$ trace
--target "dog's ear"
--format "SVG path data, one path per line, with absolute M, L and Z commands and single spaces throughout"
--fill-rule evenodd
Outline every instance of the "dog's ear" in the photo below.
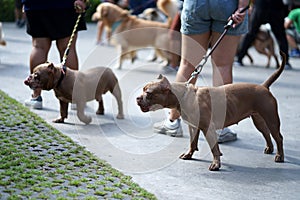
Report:
M 156 78 L 158 79 L 162 79 L 163 77 L 163 75 L 162 74 L 158 74 L 160 75 Z
M 99 12 L 99 19 L 104 19 L 102 18 L 107 17 L 109 11 L 110 10 L 106 8 L 108 7 L 104 6 L 100 9 L 99 8 L 98 14 Z
M 54 73 L 56 69 L 53 63 L 47 62 L 48 64 L 47 69 L 49 74 L 50 73 Z
M 171 88 L 171 85 L 167 78 L 163 76 L 161 79 L 161 82 L 160 80 L 162 90 L 166 92 L 169 92 Z
M 98 21 L 100 18 L 100 13 L 99 12 L 95 12 L 92 16 L 91 20 L 94 21 Z

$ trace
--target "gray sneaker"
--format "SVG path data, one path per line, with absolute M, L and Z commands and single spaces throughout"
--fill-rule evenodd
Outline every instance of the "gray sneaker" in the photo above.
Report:
M 174 137 L 181 137 L 183 136 L 183 132 L 181 124 L 181 120 L 179 119 L 178 119 L 173 122 L 172 122 L 168 119 L 165 120 L 161 122 L 155 123 L 153 127 L 154 128 L 154 132 L 162 134 L 165 134 Z
M 25 106 L 32 107 L 30 108 L 37 109 L 42 109 L 43 107 L 42 102 L 42 98 L 41 96 L 37 96 L 39 97 L 28 99 L 29 100 L 25 100 Z
M 237 140 L 237 134 L 232 130 L 226 127 L 223 129 L 215 131 L 217 132 L 218 139 L 218 143 L 222 143 L 226 142 L 233 141 Z

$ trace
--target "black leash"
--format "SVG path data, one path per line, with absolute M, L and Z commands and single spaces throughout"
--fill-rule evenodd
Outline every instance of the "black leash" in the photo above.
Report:
M 194 71 L 189 79 L 186 83 L 187 84 L 189 84 L 190 83 L 192 79 L 196 78 L 198 74 L 202 71 L 203 67 L 206 63 L 208 59 L 219 44 L 230 28 L 232 28 L 232 26 L 234 23 L 233 19 L 230 19 L 226 25 L 224 26 L 224 30 L 223 32 L 216 42 L 213 46 L 208 54 L 204 56 L 203 57 L 199 64 L 196 66 Z M 249 5 L 248 5 L 239 12 L 242 13 L 246 11 L 249 7 Z

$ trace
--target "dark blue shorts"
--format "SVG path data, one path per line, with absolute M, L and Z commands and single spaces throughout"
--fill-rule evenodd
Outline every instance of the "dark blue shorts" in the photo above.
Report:
M 224 31 L 224 27 L 227 23 L 230 16 L 234 13 L 238 6 L 238 0 L 184 0 L 183 4 L 183 8 L 181 16 L 181 32 L 186 35 L 195 34 L 200 34 L 211 31 L 222 33 Z M 248 15 L 246 15 L 244 21 L 235 28 L 228 29 L 227 35 L 239 35 L 247 33 L 248 29 Z

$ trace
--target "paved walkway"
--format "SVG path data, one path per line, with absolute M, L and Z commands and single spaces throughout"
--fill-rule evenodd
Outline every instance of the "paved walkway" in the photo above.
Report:
M 300 89 L 300 59 L 290 59 L 294 70 L 286 71 L 280 77 L 270 88 L 277 98 L 282 125 L 281 130 L 284 137 L 285 163 L 273 163 L 274 155 L 263 155 L 264 141 L 261 135 L 253 126 L 251 120 L 247 119 L 232 127 L 238 134 L 238 141 L 219 145 L 223 153 L 222 162 L 222 169 L 218 172 L 211 172 L 207 169 L 211 159 L 210 151 L 202 135 L 199 142 L 200 151 L 194 155 L 195 160 L 185 161 L 178 159 L 179 155 L 188 149 L 189 138 L 186 125 L 184 125 L 184 138 L 173 138 L 153 133 L 152 128 L 153 123 L 164 119 L 167 111 L 159 111 L 145 114 L 141 112 L 135 102 L 135 98 L 140 94 L 144 85 L 158 76 L 162 68 L 160 64 L 147 62 L 146 57 L 151 54 L 151 50 L 143 50 L 138 53 L 140 59 L 133 64 L 125 62 L 122 70 L 114 70 L 121 84 L 126 120 L 115 120 L 116 108 L 116 103 L 110 94 L 106 94 L 104 98 L 106 112 L 105 116 L 95 116 L 96 102 L 87 103 L 87 111 L 93 118 L 91 125 L 85 125 L 78 120 L 74 111 L 70 111 L 70 115 L 65 124 L 55 124 L 51 121 L 59 116 L 59 104 L 52 91 L 43 93 L 44 105 L 44 110 L 32 110 L 54 127 L 88 149 L 100 158 L 106 160 L 114 167 L 126 174 L 132 176 L 134 181 L 154 194 L 160 199 L 299 199 L 300 169 L 300 136 L 299 132 L 300 126 Z M 7 43 L 6 47 L 0 47 L 0 89 L 7 93 L 18 101 L 22 102 L 30 96 L 31 90 L 22 83 L 29 73 L 28 63 L 31 46 L 31 41 L 24 29 L 17 29 L 13 23 L 4 23 L 3 26 Z M 114 47 L 95 46 L 96 30 L 95 24 L 88 24 L 88 31 L 80 32 L 77 45 L 79 58 L 81 64 L 80 69 L 85 69 L 96 66 L 106 66 L 113 67 L 118 56 Z M 263 68 L 267 61 L 265 57 L 257 54 L 254 50 L 249 50 L 255 59 L 255 66 L 250 66 L 245 57 L 245 63 L 247 67 L 234 68 L 234 82 L 245 82 L 262 83 L 274 70 L 274 66 L 269 69 Z M 211 85 L 211 66 L 209 61 L 205 66 L 201 76 L 198 81 L 197 85 Z M 49 60 L 55 63 L 59 63 L 57 51 L 53 48 L 50 53 Z M 173 81 L 176 74 L 168 74 L 168 78 Z M 271 64 L 275 66 L 274 59 Z

